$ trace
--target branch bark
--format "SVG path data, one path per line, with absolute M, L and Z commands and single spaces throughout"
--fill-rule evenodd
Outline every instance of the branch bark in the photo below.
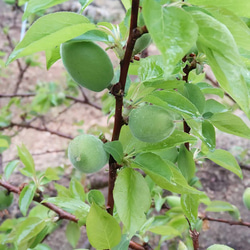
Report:
M 213 218 L 208 216 L 203 216 L 205 217 L 201 217 L 199 218 L 203 220 L 203 221 L 205 220 L 217 222 L 228 224 L 232 226 L 232 225 L 236 225 L 248 227 L 250 228 L 250 222 L 245 222 L 241 220 L 239 221 L 232 221 L 228 220 L 220 219 Z
M 89 105 L 99 110 L 101 110 L 101 107 L 91 102 L 90 102 L 88 98 L 86 98 L 87 96 L 85 95 L 85 99 L 84 100 L 68 95 L 66 95 L 65 98 L 73 101 L 77 103 L 80 103 Z M 26 98 L 33 97 L 37 94 L 33 93 L 23 93 L 21 94 L 0 94 L 0 98 L 12 98 L 17 97 Z
M 128 37 L 127 45 L 124 58 L 120 63 L 120 70 L 121 68 L 119 81 L 110 92 L 115 96 L 116 102 L 114 127 L 112 137 L 112 141 L 118 140 L 120 134 L 121 128 L 124 123 L 122 113 L 123 102 L 123 98 L 126 81 L 129 66 L 131 59 L 134 46 L 136 39 L 140 36 L 139 31 L 135 28 L 137 28 L 137 22 L 139 6 L 139 0 L 133 0 L 132 3 L 131 13 L 130 26 L 129 39 Z M 114 204 L 113 191 L 116 178 L 117 170 L 118 166 L 116 162 L 111 155 L 109 162 L 109 185 L 108 196 L 107 209 L 112 216 L 113 212 Z
M 8 126 L 2 127 L 1 126 L 0 131 L 11 128 L 17 126 L 15 127 L 30 129 L 34 129 L 38 131 L 45 132 L 47 132 L 51 134 L 59 136 L 63 138 L 69 139 L 73 139 L 73 137 L 69 135 L 53 130 L 47 128 L 47 127 L 45 128 L 34 126 L 28 123 L 17 123 L 11 122 Z

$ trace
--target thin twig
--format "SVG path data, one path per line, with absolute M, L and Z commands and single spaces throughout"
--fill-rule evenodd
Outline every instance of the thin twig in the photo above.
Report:
M 221 219 L 212 218 L 208 216 L 203 216 L 205 217 L 201 217 L 199 218 L 203 220 L 203 221 L 205 220 L 217 222 L 223 223 L 231 225 L 236 225 L 248 227 L 250 228 L 250 222 L 245 222 L 241 220 L 239 221 L 232 221 Z
M 2 127 L 1 126 L 0 131 L 3 130 L 15 127 L 16 125 L 16 127 L 20 127 L 28 129 L 33 129 L 38 131 L 47 132 L 51 134 L 59 136 L 63 138 L 69 139 L 73 139 L 73 137 L 69 135 L 56 131 L 52 130 L 48 128 L 45 128 L 37 127 L 27 123 L 17 123 L 11 122 L 8 126 Z
M 65 98 L 73 101 L 77 103 L 80 103 L 89 105 L 99 110 L 101 110 L 101 107 L 89 101 L 88 98 L 84 100 L 68 95 L 66 95 Z M 22 93 L 20 94 L 0 94 L 0 98 L 12 98 L 16 97 L 27 98 L 36 96 L 36 94 L 34 93 Z

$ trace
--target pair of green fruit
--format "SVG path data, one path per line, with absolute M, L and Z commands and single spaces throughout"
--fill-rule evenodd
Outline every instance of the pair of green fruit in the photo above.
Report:
M 146 105 L 139 108 L 132 110 L 129 117 L 129 126 L 132 133 L 136 138 L 142 141 L 152 143 L 156 143 L 165 139 L 170 136 L 175 128 L 175 124 L 169 112 L 164 109 L 154 106 L 150 105 Z M 87 173 L 91 173 L 99 171 L 108 161 L 108 155 L 104 149 L 102 141 L 94 136 L 87 134 L 79 135 L 70 142 L 68 150 L 68 155 L 70 160 L 74 167 L 75 167 L 82 172 Z
M 61 57 L 64 65 L 67 71 L 74 81 L 80 85 L 92 91 L 99 92 L 109 87 L 112 80 L 114 76 L 114 72 L 112 64 L 110 59 L 106 52 L 100 47 L 96 44 L 90 41 L 70 41 L 61 45 Z M 149 34 L 144 34 L 136 41 L 134 50 L 133 54 L 139 53 L 147 47 L 150 43 L 151 39 Z

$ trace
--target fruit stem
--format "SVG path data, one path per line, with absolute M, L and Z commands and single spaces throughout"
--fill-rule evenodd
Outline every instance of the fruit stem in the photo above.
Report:
M 116 102 L 113 133 L 112 137 L 112 141 L 119 139 L 121 128 L 124 124 L 123 115 L 122 117 L 123 98 L 125 87 L 129 66 L 131 60 L 132 54 L 136 40 L 141 34 L 137 28 L 137 24 L 139 5 L 139 0 L 133 0 L 132 3 L 131 13 L 130 30 L 128 39 L 124 58 L 120 62 L 120 75 L 119 82 L 114 86 L 114 90 L 112 94 L 115 96 Z M 108 193 L 107 210 L 112 216 L 113 212 L 114 203 L 113 192 L 114 186 L 116 178 L 117 171 L 117 167 L 118 167 L 116 162 L 112 156 L 110 156 L 109 165 L 109 188 Z

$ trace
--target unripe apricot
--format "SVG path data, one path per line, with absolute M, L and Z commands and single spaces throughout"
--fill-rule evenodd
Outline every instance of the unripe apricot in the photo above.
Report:
M 74 167 L 81 171 L 81 172 L 88 173 L 93 173 L 98 171 L 107 163 L 108 159 L 108 155 L 104 149 L 103 144 L 103 142 L 99 139 L 92 135 L 87 134 L 83 134 L 76 137 L 70 142 L 68 149 L 68 155 L 70 160 Z
M 12 203 L 13 201 L 13 194 L 8 192 L 8 191 L 4 189 L 0 189 L 0 211 L 1 211 L 8 208 Z
M 163 140 L 170 136 L 174 130 L 175 126 L 173 119 L 168 111 L 162 108 L 155 106 L 150 105 L 146 105 L 133 110 L 132 110 L 129 116 L 129 126 L 132 133 L 136 138 L 142 141 L 151 143 L 155 143 Z
M 243 194 L 243 202 L 245 206 L 249 211 L 250 209 L 250 187 L 246 188 Z
M 107 54 L 101 47 L 94 43 L 89 41 L 76 41 L 74 42 L 67 42 L 61 45 L 61 57 L 64 65 L 67 71 L 74 81 L 86 88 L 93 91 L 98 92 L 103 90 L 108 87 L 113 78 L 114 73 L 112 64 Z

